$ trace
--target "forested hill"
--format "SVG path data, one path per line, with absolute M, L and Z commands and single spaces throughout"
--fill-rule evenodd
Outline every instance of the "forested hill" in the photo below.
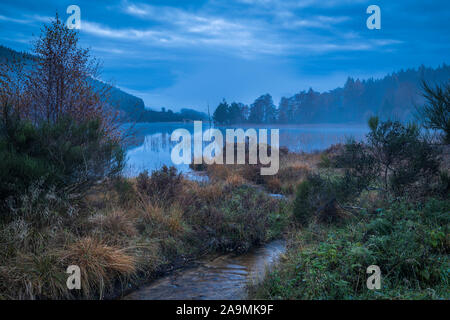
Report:
M 436 69 L 421 66 L 417 69 L 402 70 L 388 75 L 381 79 L 372 79 L 364 80 L 348 78 L 344 86 L 327 92 L 319 93 L 312 89 L 300 92 L 291 97 L 283 97 L 280 101 L 278 106 L 274 105 L 272 97 L 268 94 L 259 97 L 249 106 L 239 103 L 233 103 L 229 106 L 225 101 L 221 103 L 214 114 L 215 122 L 222 123 L 249 122 L 254 123 L 335 123 L 364 122 L 372 115 L 377 115 L 383 118 L 393 118 L 404 121 L 412 119 L 415 111 L 415 106 L 420 105 L 425 101 L 422 95 L 422 80 L 432 85 L 441 84 L 450 80 L 450 66 L 444 64 Z
M 109 92 L 108 101 L 111 105 L 119 110 L 121 119 L 125 120 L 129 118 L 135 117 L 141 113 L 144 109 L 144 104 L 143 100 L 125 92 L 117 88 L 111 86 L 103 82 L 93 79 L 92 80 L 94 83 L 95 87 L 104 88 L 105 86 L 110 87 Z M 2 62 L 9 61 L 20 61 L 25 64 L 31 64 L 37 58 L 29 53 L 23 52 L 18 52 L 14 50 L 4 46 L 0 46 L 0 59 Z
M 92 80 L 96 88 L 102 89 L 109 86 L 108 103 L 119 111 L 121 121 L 154 122 L 182 121 L 189 120 L 203 120 L 207 118 L 206 114 L 190 109 L 183 109 L 177 113 L 171 111 L 164 108 L 160 111 L 157 111 L 146 109 L 143 100 L 140 98 L 125 92 L 115 87 L 100 81 L 93 79 Z M 19 52 L 7 47 L 0 45 L 0 62 L 19 61 L 23 62 L 25 65 L 33 63 L 36 57 L 26 52 Z

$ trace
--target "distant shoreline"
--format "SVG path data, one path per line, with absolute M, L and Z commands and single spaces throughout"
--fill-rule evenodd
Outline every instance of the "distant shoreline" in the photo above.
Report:
M 269 123 L 265 124 L 251 123 L 222 124 L 219 125 L 212 123 L 212 126 L 220 128 L 227 127 L 264 127 L 262 126 L 271 127 L 275 127 L 285 128 L 292 127 L 311 126 L 309 127 L 318 126 L 355 126 L 368 127 L 366 123 L 348 122 L 350 123 L 315 123 L 293 124 L 287 124 Z M 177 124 L 175 125 L 184 124 L 193 124 L 194 121 L 191 122 L 179 122 L 176 121 L 172 122 L 125 122 L 121 125 L 129 125 L 129 124 L 133 125 L 156 124 Z M 197 121 L 202 121 L 204 125 L 209 125 L 209 121 L 199 120 L 194 120 Z

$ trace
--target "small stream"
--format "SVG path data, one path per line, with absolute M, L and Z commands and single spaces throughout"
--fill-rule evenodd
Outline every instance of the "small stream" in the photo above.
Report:
M 276 240 L 265 245 L 254 249 L 245 254 L 241 255 L 228 254 L 212 258 L 208 258 L 198 261 L 198 265 L 194 267 L 176 271 L 151 283 L 124 297 L 125 300 L 172 300 L 176 299 L 197 300 L 203 300 L 223 299 L 227 300 L 244 299 L 247 297 L 247 284 L 261 281 L 263 278 L 267 269 L 274 265 L 280 256 L 286 249 L 285 241 L 280 240 Z

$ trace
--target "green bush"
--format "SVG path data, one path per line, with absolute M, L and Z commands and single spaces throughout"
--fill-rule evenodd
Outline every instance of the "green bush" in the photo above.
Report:
M 373 155 L 381 167 L 382 178 L 385 188 L 397 195 L 404 195 L 411 191 L 415 184 L 421 182 L 421 188 L 426 189 L 429 185 L 430 179 L 437 176 L 439 165 L 439 150 L 427 141 L 420 133 L 420 128 L 414 124 L 410 124 L 404 125 L 399 122 L 386 121 L 373 128 L 367 137 Z
M 320 157 L 320 162 L 318 163 L 318 167 L 321 168 L 329 168 L 333 165 L 332 164 L 330 157 L 325 153 L 322 153 Z
M 132 205 L 137 199 L 136 191 L 135 190 L 132 183 L 127 179 L 121 176 L 117 176 L 113 181 L 113 186 L 116 192 L 117 192 L 119 204 L 123 207 L 128 207 Z
M 335 222 L 340 220 L 341 214 L 339 205 L 344 203 L 358 196 L 360 191 L 357 185 L 357 180 L 349 174 L 323 177 L 318 174 L 310 174 L 307 179 L 299 184 L 294 202 L 293 210 L 294 216 L 300 224 L 305 225 L 311 220 L 311 217 L 316 216 L 320 221 L 329 222 Z
M 343 168 L 350 175 L 356 178 L 358 189 L 368 189 L 372 187 L 382 188 L 395 196 L 404 196 L 415 197 L 429 193 L 432 188 L 433 183 L 437 181 L 440 162 L 440 149 L 429 142 L 425 136 L 421 135 L 420 128 L 414 124 L 405 125 L 397 121 L 391 121 L 379 122 L 376 116 L 369 120 L 370 131 L 367 135 L 367 143 L 351 141 L 344 146 L 344 151 L 334 157 L 333 162 L 336 167 Z
M 344 145 L 343 152 L 334 157 L 333 161 L 331 161 L 335 167 L 343 168 L 357 180 L 357 185 L 359 190 L 367 189 L 373 184 L 380 173 L 380 165 L 376 160 L 376 159 L 369 149 L 364 143 L 355 141 L 351 139 Z
M 42 181 L 41 186 L 44 190 L 54 189 L 56 193 L 66 195 L 72 198 L 76 197 L 86 192 L 88 188 L 100 180 L 118 174 L 124 166 L 124 153 L 119 143 L 107 136 L 97 120 L 90 120 L 79 123 L 68 117 L 62 118 L 53 125 L 47 122 L 36 125 L 12 115 L 4 113 L 0 120 L 0 200 L 4 207 L 6 198 L 15 201 L 37 181 Z
M 442 194 L 443 196 L 448 198 L 450 194 L 450 175 L 448 172 L 444 171 L 440 173 L 440 181 L 438 187 L 438 193 Z
M 299 184 L 297 188 L 296 197 L 294 201 L 294 211 L 293 209 L 294 216 L 298 222 L 304 225 L 308 223 L 310 218 L 314 211 L 314 208 L 312 207 L 310 199 L 313 191 L 313 188 L 311 183 L 308 179 Z

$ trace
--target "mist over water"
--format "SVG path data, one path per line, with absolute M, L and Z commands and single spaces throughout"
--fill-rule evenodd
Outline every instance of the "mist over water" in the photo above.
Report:
M 179 128 L 187 129 L 191 133 L 192 145 L 194 137 L 194 123 L 140 123 L 133 127 L 134 136 L 127 149 L 127 165 L 125 171 L 126 176 L 135 176 L 145 170 L 151 171 L 159 169 L 164 165 L 170 166 L 174 165 L 171 159 L 171 151 L 176 143 L 169 140 L 173 131 Z M 225 138 L 225 129 L 232 129 L 241 128 L 245 130 L 249 128 L 260 129 L 268 129 L 268 134 L 270 138 L 270 129 L 279 129 L 280 135 L 280 147 L 286 147 L 293 152 L 310 152 L 323 150 L 334 144 L 341 143 L 352 137 L 358 140 L 364 139 L 365 135 L 369 130 L 366 124 L 322 124 L 300 125 L 244 125 L 218 126 L 214 127 L 220 130 Z M 190 172 L 189 166 L 184 164 L 174 166 L 180 171 L 184 173 Z M 210 128 L 208 122 L 203 122 L 203 132 Z M 211 142 L 204 142 L 205 145 Z

